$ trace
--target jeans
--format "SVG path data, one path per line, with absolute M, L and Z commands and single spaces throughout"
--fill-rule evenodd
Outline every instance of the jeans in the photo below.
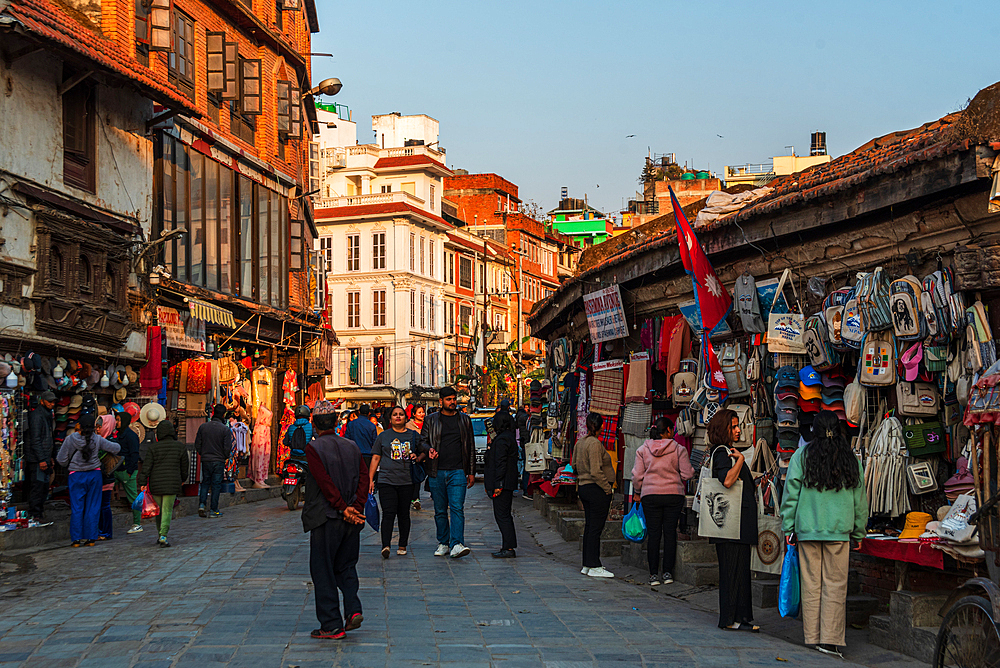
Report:
M 464 471 L 460 470 L 439 470 L 436 477 L 429 477 L 430 488 L 434 506 L 437 540 L 439 544 L 447 545 L 451 548 L 458 544 L 464 544 L 464 505 L 467 489 L 467 478 Z
M 678 520 L 684 508 L 685 496 L 678 494 L 650 494 L 641 497 L 642 508 L 647 522 L 647 556 L 650 575 L 660 575 L 660 552 L 661 538 L 664 547 L 663 558 L 663 573 L 673 573 L 676 556 L 676 537 Z
M 513 549 L 517 547 L 517 542 L 514 523 L 511 510 L 513 497 L 513 490 L 507 489 L 503 489 L 498 496 L 492 498 L 494 516 L 502 537 L 502 550 Z
M 601 536 L 609 514 L 612 496 L 595 483 L 588 483 L 579 487 L 578 492 L 579 497 L 584 507 L 585 517 L 585 526 L 582 539 L 583 545 L 583 566 L 587 568 L 597 568 L 602 566 L 600 555 L 600 547 Z
M 44 514 L 44 504 L 48 494 L 49 481 L 52 470 L 51 465 L 46 471 L 41 471 L 37 462 L 27 462 L 24 479 L 26 488 L 25 496 L 27 497 L 29 505 L 29 513 L 32 518 L 39 519 L 43 518 Z M 44 479 L 38 480 L 39 473 Z
M 72 541 L 96 541 L 98 537 L 98 522 L 101 505 L 102 485 L 102 474 L 100 470 L 71 472 L 69 476 L 68 484 L 71 508 L 70 532 Z
M 394 525 L 398 518 L 399 532 L 399 547 L 407 547 L 411 524 L 409 513 L 413 485 L 377 485 L 382 514 L 380 528 L 381 532 L 382 548 L 390 547 Z
M 114 477 L 121 485 L 124 490 L 130 508 L 138 494 L 137 485 L 137 471 L 130 473 L 123 470 L 119 470 L 114 473 Z M 141 509 L 132 509 L 133 521 L 134 525 L 141 525 Z
M 113 490 L 102 490 L 101 505 L 98 524 L 100 537 L 106 539 L 111 539 L 113 536 L 113 516 L 111 508 L 111 498 L 113 494 Z
M 154 500 L 160 509 L 160 514 L 156 516 L 156 523 L 159 536 L 166 537 L 170 527 L 172 517 L 172 513 L 176 495 L 153 495 Z
M 225 469 L 225 462 L 207 462 L 203 460 L 201 464 L 202 466 L 202 477 L 199 494 L 199 505 L 202 507 L 206 506 L 210 488 L 211 490 L 211 512 L 218 512 L 220 494 L 221 494 Z
M 310 532 L 310 572 L 314 587 L 316 613 L 321 629 L 330 631 L 343 628 L 345 619 L 363 611 L 358 595 L 359 583 L 356 567 L 359 556 L 361 525 L 350 524 L 340 519 L 328 519 L 325 523 Z M 344 616 L 341 615 L 338 591 L 344 596 Z

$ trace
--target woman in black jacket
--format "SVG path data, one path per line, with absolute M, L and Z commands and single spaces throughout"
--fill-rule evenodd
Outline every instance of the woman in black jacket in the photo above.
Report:
M 515 421 L 507 411 L 498 411 L 493 420 L 493 428 L 496 434 L 488 446 L 485 454 L 484 481 L 487 493 L 492 498 L 495 519 L 502 536 L 502 548 L 491 555 L 495 558 L 516 558 L 515 549 L 517 545 L 514 523 L 511 512 L 513 492 L 518 487 L 518 448 L 515 436 Z
M 116 412 L 117 426 L 117 441 L 121 447 L 120 454 L 124 459 L 119 469 L 114 472 L 114 477 L 121 485 L 124 490 L 130 507 L 138 495 L 137 480 L 139 457 L 139 441 L 138 434 L 130 427 L 132 419 L 131 414 L 125 411 Z M 133 525 L 126 533 L 134 534 L 142 532 L 141 509 L 132 509 L 133 519 Z

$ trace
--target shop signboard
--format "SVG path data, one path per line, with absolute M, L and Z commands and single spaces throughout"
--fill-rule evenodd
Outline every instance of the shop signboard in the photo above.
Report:
M 592 342 L 597 343 L 620 338 L 628 337 L 628 329 L 618 284 L 584 295 L 583 300 Z
M 205 352 L 206 348 L 205 339 L 205 325 L 204 321 L 186 314 L 182 317 L 178 310 L 169 307 L 157 306 L 157 318 L 165 339 L 167 347 L 171 348 L 201 352 Z

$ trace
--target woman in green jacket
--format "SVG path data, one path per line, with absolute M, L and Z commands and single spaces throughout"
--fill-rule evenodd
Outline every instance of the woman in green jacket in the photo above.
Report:
M 167 537 L 171 521 L 174 501 L 182 492 L 182 487 L 189 474 L 188 456 L 186 447 L 177 440 L 174 425 L 168 419 L 157 424 L 156 431 L 157 441 L 149 447 L 143 462 L 138 481 L 140 487 L 148 485 L 148 491 L 153 497 L 160 509 L 160 513 L 157 517 L 158 543 L 161 547 L 171 547 Z
M 822 410 L 813 423 L 813 439 L 807 446 L 796 451 L 790 460 L 781 507 L 783 530 L 790 544 L 797 544 L 799 552 L 801 603 L 805 643 L 824 653 L 842 656 L 839 648 L 845 646 L 847 585 L 850 548 L 858 546 L 865 533 L 868 517 L 868 506 L 862 465 L 852 451 L 836 413 Z

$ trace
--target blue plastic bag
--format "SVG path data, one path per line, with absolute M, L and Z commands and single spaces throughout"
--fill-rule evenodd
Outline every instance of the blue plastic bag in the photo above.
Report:
M 365 507 L 365 515 L 367 522 L 373 530 L 378 531 L 380 527 L 380 518 L 378 505 L 374 494 L 370 492 Z
M 628 540 L 636 543 L 641 542 L 646 538 L 647 526 L 641 504 L 637 502 L 633 504 L 632 508 L 627 515 L 623 518 L 622 529 L 623 536 Z
M 143 508 L 145 492 L 146 492 L 144 487 L 138 494 L 134 500 L 132 504 L 132 510 L 141 512 Z
M 800 578 L 797 545 L 791 544 L 786 546 L 786 551 L 781 572 L 778 596 L 778 609 L 781 617 L 798 617 L 800 606 Z

